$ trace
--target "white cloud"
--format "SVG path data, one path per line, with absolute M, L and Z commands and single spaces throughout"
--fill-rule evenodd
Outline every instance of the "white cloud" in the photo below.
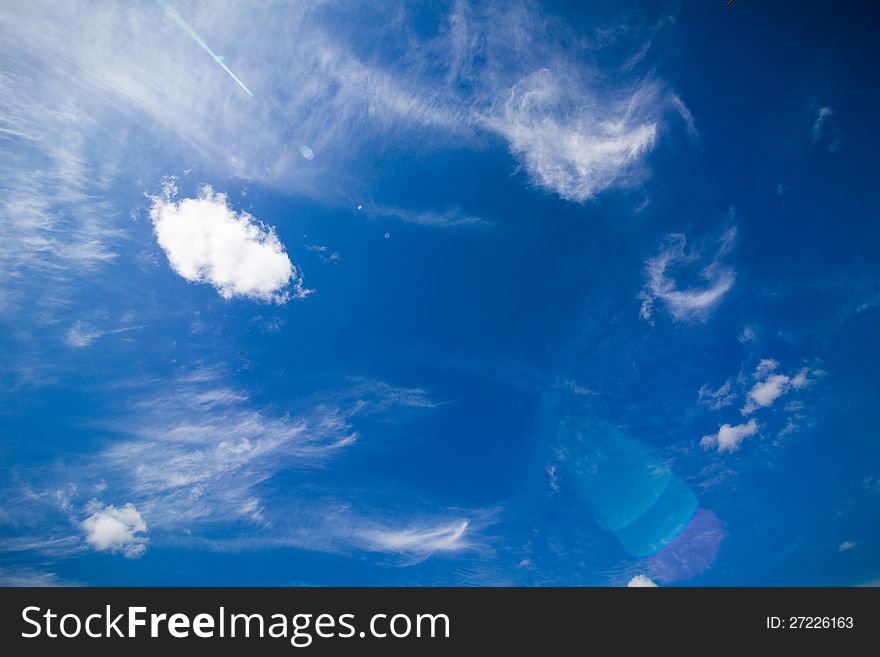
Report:
M 349 424 L 350 415 L 361 411 L 356 402 L 349 411 L 333 406 L 319 407 L 299 417 L 272 414 L 253 405 L 246 393 L 221 385 L 217 372 L 204 370 L 171 382 L 165 382 L 143 396 L 127 413 L 127 421 L 109 427 L 132 437 L 112 444 L 96 458 L 103 476 L 113 475 L 131 487 L 128 492 L 149 515 L 154 526 L 166 528 L 202 521 L 249 519 L 261 524 L 257 511 L 260 507 L 259 485 L 284 468 L 318 466 L 339 450 L 356 442 L 358 435 Z
M 700 253 L 696 251 L 686 252 L 686 236 L 678 233 L 668 235 L 660 247 L 658 255 L 646 261 L 646 272 L 647 282 L 639 297 L 643 300 L 640 315 L 646 320 L 651 318 L 655 302 L 661 301 L 676 321 L 704 318 L 717 306 L 734 284 L 736 277 L 734 269 L 722 264 L 721 259 L 730 251 L 737 231 L 733 227 L 723 235 L 718 250 L 710 262 L 701 268 L 699 272 L 701 278 L 706 281 L 706 286 L 681 289 L 675 277 L 675 269 L 700 262 Z
M 4 568 L 0 570 L 0 587 L 55 587 L 78 586 L 80 585 L 64 579 L 52 572 L 48 572 L 38 571 L 31 568 L 18 568 L 12 569 Z
M 831 107 L 823 106 L 817 112 L 816 118 L 811 129 L 811 143 L 815 143 L 822 135 L 823 129 L 828 121 L 835 113 Z
M 685 123 L 688 133 L 691 138 L 696 140 L 699 136 L 699 133 L 695 125 L 695 121 L 693 115 L 678 95 L 674 93 L 670 93 L 669 98 L 671 104 L 675 111 L 677 111 Z
M 221 371 L 206 369 L 169 381 L 151 382 L 124 411 L 124 418 L 103 427 L 123 435 L 92 460 L 93 477 L 99 474 L 116 494 L 128 496 L 150 520 L 151 528 L 163 530 L 163 540 L 207 541 L 215 550 L 280 545 L 330 551 L 353 547 L 418 556 L 419 552 L 448 549 L 465 543 L 463 536 L 418 534 L 421 524 L 399 532 L 388 530 L 373 518 L 381 512 L 373 505 L 364 503 L 364 491 L 356 492 L 351 502 L 340 501 L 349 491 L 335 487 L 328 491 L 309 485 L 293 489 L 275 481 L 314 481 L 315 473 L 329 466 L 361 437 L 351 424 L 356 416 L 390 422 L 402 414 L 427 411 L 437 406 L 420 388 L 401 388 L 377 381 L 354 379 L 345 389 L 320 393 L 318 401 L 306 401 L 301 412 L 280 412 L 256 405 L 248 394 L 224 384 L 225 376 Z M 251 530 L 247 540 L 222 542 L 205 536 L 213 526 L 245 522 Z
M 778 362 L 772 359 L 763 359 L 758 365 L 754 374 L 756 382 L 748 393 L 746 403 L 741 410 L 742 415 L 749 415 L 761 408 L 770 408 L 776 400 L 784 395 L 792 389 L 801 389 L 807 387 L 813 383 L 814 379 L 810 378 L 811 370 L 806 367 L 791 375 L 776 373 Z M 813 370 L 812 375 L 819 376 L 823 373 L 819 370 Z
M 749 325 L 746 325 L 741 332 L 737 337 L 738 341 L 743 344 L 754 342 L 756 341 L 757 337 L 756 333 L 753 327 Z
M 704 449 L 709 449 L 716 448 L 720 453 L 736 451 L 744 439 L 753 435 L 758 432 L 758 425 L 756 420 L 753 418 L 746 423 L 737 425 L 723 424 L 719 429 L 717 433 L 704 436 L 700 442 Z
M 704 384 L 698 392 L 698 400 L 713 410 L 718 410 L 731 404 L 737 395 L 731 388 L 731 381 L 729 380 L 717 389 L 713 390 L 708 384 Z
M 779 373 L 779 361 L 769 358 L 759 360 L 751 377 L 746 377 L 741 373 L 734 379 L 730 379 L 716 391 L 705 385 L 699 390 L 699 402 L 713 409 L 729 405 L 739 394 L 732 389 L 734 380 L 738 390 L 744 394 L 745 402 L 740 411 L 741 416 L 749 416 L 759 411 L 773 407 L 778 400 L 793 391 L 800 391 L 813 385 L 826 372 L 817 368 L 803 367 L 790 374 Z M 755 433 L 759 425 L 753 419 L 746 423 L 737 425 L 723 424 L 718 433 L 704 436 L 700 443 L 707 449 L 717 447 L 720 452 L 736 450 L 743 439 Z M 786 403 L 783 410 L 784 426 L 778 430 L 777 437 L 781 439 L 805 426 L 813 425 L 806 403 L 798 395 Z
M 96 339 L 101 337 L 102 333 L 78 320 L 68 331 L 65 337 L 65 343 L 69 346 L 76 348 L 83 348 L 89 346 Z
M 394 406 L 416 409 L 431 409 L 447 403 L 431 399 L 425 390 L 421 388 L 409 388 L 393 386 L 381 381 L 364 380 L 346 393 L 360 396 L 370 400 L 369 404 L 371 413 L 381 413 Z
M 842 552 L 850 550 L 856 547 L 857 543 L 848 540 L 841 543 L 838 548 L 838 552 Z
M 219 13 L 206 4 L 190 3 L 176 9 L 253 93 L 251 98 L 155 3 L 104 2 L 84 13 L 78 4 L 33 0 L 0 5 L 0 56 L 6 64 L 0 78 L 0 131 L 9 144 L 0 167 L 0 243 L 0 283 L 17 283 L 23 269 L 34 268 L 62 277 L 93 270 L 112 260 L 132 229 L 114 191 L 162 176 L 171 160 L 195 166 L 204 180 L 249 179 L 283 192 L 301 194 L 344 207 L 372 184 L 382 167 L 366 167 L 363 162 L 406 152 L 420 156 L 436 147 L 481 148 L 499 136 L 534 183 L 571 200 L 585 200 L 607 188 L 634 186 L 648 174 L 644 159 L 663 135 L 667 114 L 678 114 L 692 131 L 693 120 L 680 98 L 657 78 L 650 61 L 599 68 L 595 59 L 609 39 L 584 39 L 559 19 L 529 3 L 473 7 L 463 1 L 437 16 L 439 29 L 431 36 L 411 28 L 417 19 L 405 4 L 369 8 L 333 3 L 259 4 L 230 0 Z M 446 212 L 412 214 L 415 221 L 428 225 L 473 225 L 473 216 Z M 2 293 L 24 304 L 28 296 L 6 284 Z M 626 37 L 643 41 L 644 27 L 629 23 Z M 355 29 L 338 30 L 340 21 Z
M 102 506 L 98 503 L 94 503 L 91 508 L 92 514 L 79 525 L 85 534 L 85 540 L 98 551 L 121 552 L 128 558 L 136 558 L 141 556 L 146 552 L 148 540 L 146 536 L 147 526 L 140 513 L 133 504 L 128 503 L 118 508 L 112 505 Z
M 418 526 L 395 530 L 381 529 L 364 531 L 363 538 L 371 549 L 394 552 L 417 557 L 427 556 L 437 553 L 462 551 L 474 547 L 468 539 L 468 529 L 471 521 L 465 519 L 451 521 L 440 525 Z
M 12 570 L 4 568 L 0 568 L 0 586 L 5 587 L 33 587 L 56 586 L 76 586 L 76 584 L 71 583 L 59 577 L 55 573 L 35 571 L 29 568 Z
M 780 374 L 771 374 L 765 379 L 755 384 L 748 394 L 748 400 L 742 411 L 744 415 L 750 414 L 759 408 L 764 408 L 772 406 L 775 400 L 782 396 L 788 389 L 790 384 L 790 380 L 788 376 Z
M 790 382 L 793 388 L 800 389 L 808 386 L 814 381 L 807 376 L 810 374 L 809 368 L 804 367 L 791 378 Z
M 762 359 L 756 367 L 754 375 L 753 375 L 756 379 L 764 377 L 779 367 L 779 362 L 773 359 Z
M 65 334 L 64 341 L 68 346 L 79 349 L 85 348 L 91 345 L 95 340 L 108 335 L 119 334 L 142 328 L 141 326 L 130 326 L 111 329 L 101 329 L 86 321 L 77 320 Z
M 491 226 L 491 223 L 480 217 L 467 214 L 457 207 L 452 207 L 442 211 L 430 210 L 412 210 L 388 206 L 374 205 L 362 205 L 360 209 L 369 216 L 395 218 L 406 223 L 441 228 L 481 227 L 483 228 Z
M 626 587 L 657 587 L 658 585 L 652 580 L 645 575 L 639 574 L 630 579 Z
M 365 379 L 349 380 L 347 388 L 324 391 L 287 411 L 259 406 L 248 394 L 224 384 L 226 375 L 219 369 L 202 369 L 174 379 L 132 380 L 116 385 L 128 395 L 99 427 L 112 438 L 105 449 L 64 467 L 46 467 L 33 476 L 49 480 L 36 488 L 3 489 L 0 522 L 9 527 L 39 526 L 41 536 L 11 536 L 0 540 L 0 555 L 28 553 L 57 558 L 74 556 L 92 548 L 136 556 L 146 549 L 146 522 L 163 544 L 227 551 L 290 547 L 327 552 L 361 550 L 386 553 L 404 562 L 418 562 L 434 554 L 479 549 L 478 529 L 486 522 L 486 511 L 449 511 L 438 521 L 417 510 L 419 503 L 393 480 L 383 481 L 379 489 L 341 487 L 334 477 L 328 487 L 322 474 L 361 436 L 352 426 L 355 417 L 364 418 L 376 439 L 385 432 L 376 430 L 377 421 L 384 424 L 438 407 L 421 388 L 403 388 Z M 98 493 L 132 501 L 123 507 L 104 506 L 88 499 Z M 405 508 L 383 509 L 391 491 L 405 502 Z M 64 534 L 73 523 L 86 537 Z M 61 486 L 58 482 L 73 481 L 78 485 Z
M 42 531 L 40 536 L 26 536 L 8 537 L 0 539 L 0 553 L 19 553 L 38 554 L 54 560 L 67 558 L 79 554 L 87 549 L 78 535 L 59 534 L 47 536 Z M 32 512 L 40 505 L 34 505 L 35 499 L 18 499 L 19 504 L 15 511 L 24 509 L 27 516 L 22 524 L 33 521 L 36 515 Z M 3 514 L 11 517 L 11 510 Z M 3 496 L 10 497 L 5 491 Z M 7 522 L 10 518 L 4 518 Z M 65 532 L 69 528 L 65 526 Z
M 265 226 L 248 213 L 230 208 L 225 194 L 214 192 L 210 186 L 203 187 L 198 197 L 176 201 L 174 197 L 174 186 L 169 184 L 163 197 L 153 197 L 150 213 L 158 243 L 165 252 L 173 270 L 188 281 L 212 284 L 224 298 L 243 297 L 267 302 L 284 303 L 290 297 L 289 286 L 293 282 L 294 296 L 305 296 L 300 279 L 273 228 Z
M 527 171 L 537 184 L 552 190 L 566 200 L 583 201 L 610 187 L 630 186 L 645 176 L 640 164 L 657 142 L 659 117 L 658 84 L 646 83 L 614 100 L 602 99 L 598 91 L 546 68 L 520 79 L 509 91 L 499 115 L 487 119 L 487 124 L 507 139 L 512 153 L 521 159 Z

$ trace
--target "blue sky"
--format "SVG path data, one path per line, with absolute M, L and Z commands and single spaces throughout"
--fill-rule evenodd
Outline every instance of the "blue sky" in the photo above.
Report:
M 880 273 L 877 193 L 878 21 L 872 4 L 719 2 L 696 3 L 273 3 L 199 2 L 5 3 L 0 18 L 0 580 L 5 584 L 168 585 L 860 585 L 880 578 L 880 443 L 876 440 Z

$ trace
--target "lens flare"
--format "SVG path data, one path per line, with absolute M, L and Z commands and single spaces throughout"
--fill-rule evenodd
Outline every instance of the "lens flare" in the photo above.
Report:
M 691 490 L 642 444 L 626 435 L 620 427 L 588 415 L 569 415 L 562 421 L 559 431 L 559 444 L 565 466 L 574 483 L 578 496 L 586 505 L 599 525 L 615 534 L 626 551 L 633 556 L 644 557 L 655 554 L 673 541 L 686 527 L 697 509 L 697 499 Z
M 200 47 L 204 49 L 223 70 L 250 96 L 253 97 L 253 93 L 248 88 L 226 65 L 223 57 L 215 53 L 195 31 L 166 0 L 156 0 L 170 18 L 182 28 Z
M 722 525 L 714 512 L 704 509 L 699 509 L 682 532 L 660 551 L 649 559 L 648 570 L 654 579 L 666 583 L 688 580 L 707 570 L 715 561 L 721 543 L 725 535 Z

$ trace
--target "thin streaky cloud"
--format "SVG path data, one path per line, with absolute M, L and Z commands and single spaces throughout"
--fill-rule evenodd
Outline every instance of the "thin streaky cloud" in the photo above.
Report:
M 643 319 L 650 320 L 657 302 L 661 302 L 676 321 L 705 319 L 732 288 L 736 279 L 736 272 L 732 267 L 724 263 L 723 259 L 731 249 L 736 237 L 735 227 L 724 233 L 717 250 L 709 262 L 700 268 L 699 274 L 706 282 L 706 286 L 681 288 L 675 275 L 678 268 L 690 266 L 704 262 L 701 252 L 695 249 L 687 250 L 687 237 L 680 233 L 668 234 L 660 246 L 658 254 L 646 261 L 645 269 L 647 282 L 640 295 L 642 302 L 640 314 Z
M 831 107 L 827 106 L 822 106 L 817 112 L 816 118 L 811 129 L 811 144 L 815 144 L 822 135 L 823 134 L 823 130 L 829 120 L 835 113 Z

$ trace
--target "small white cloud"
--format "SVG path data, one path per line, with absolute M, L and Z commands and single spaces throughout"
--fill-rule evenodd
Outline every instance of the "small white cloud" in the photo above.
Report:
M 574 379 L 564 379 L 561 383 L 566 388 L 573 393 L 580 396 L 590 396 L 599 394 L 596 391 L 581 385 Z
M 548 475 L 550 488 L 554 493 L 559 492 L 560 489 L 558 469 L 556 465 L 550 465 L 545 469 Z
M 307 160 L 313 160 L 315 156 L 314 151 L 307 145 L 302 145 L 300 148 L 300 152 L 303 158 Z
M 635 576 L 628 582 L 627 587 L 659 587 L 656 583 L 645 575 L 640 574 Z
M 738 336 L 739 343 L 745 344 L 750 342 L 754 342 L 757 338 L 756 333 L 753 327 L 749 325 L 746 325 Z
M 646 320 L 650 319 L 656 301 L 662 301 L 675 320 L 685 320 L 703 318 L 716 307 L 734 284 L 736 275 L 732 268 L 722 265 L 720 260 L 730 249 L 737 233 L 732 227 L 723 237 L 718 251 L 711 261 L 700 270 L 700 277 L 706 281 L 705 287 L 680 289 L 674 275 L 674 269 L 700 261 L 700 254 L 694 251 L 686 252 L 686 237 L 682 234 L 669 234 L 661 245 L 657 256 L 646 261 L 647 282 L 640 296 L 643 301 L 639 315 Z
M 809 372 L 809 368 L 804 367 L 796 374 L 791 379 L 791 383 L 792 387 L 798 389 L 806 387 L 810 385 L 813 381 L 808 378 Z
M 713 390 L 708 384 L 704 384 L 698 392 L 698 400 L 713 410 L 718 410 L 731 404 L 737 395 L 731 388 L 731 383 L 729 379 L 721 386 L 717 389 Z
M 785 394 L 789 388 L 791 379 L 787 376 L 782 374 L 772 374 L 762 381 L 757 382 L 748 394 L 748 401 L 741 411 L 745 415 L 751 414 L 759 408 L 764 408 L 772 406 L 776 399 Z
M 742 415 L 748 415 L 761 408 L 767 408 L 772 406 L 776 400 L 784 395 L 792 389 L 801 389 L 810 385 L 815 381 L 810 376 L 810 369 L 805 367 L 792 375 L 776 373 L 778 362 L 772 359 L 763 359 L 757 366 L 754 377 L 757 381 L 747 395 L 747 402 L 741 410 Z M 821 370 L 816 370 L 811 373 L 816 376 L 821 375 Z
M 778 368 L 779 362 L 773 359 L 762 359 L 755 368 L 754 378 L 759 379 Z
M 316 253 L 319 260 L 323 263 L 337 263 L 342 259 L 339 253 L 334 251 L 330 252 L 328 247 L 324 245 L 305 245 L 306 250 Z
M 841 543 L 838 548 L 839 552 L 842 552 L 850 550 L 856 547 L 857 543 L 848 540 Z
M 720 453 L 736 451 L 744 439 L 757 433 L 758 429 L 757 421 L 753 418 L 746 423 L 737 425 L 723 424 L 719 429 L 717 433 L 704 436 L 700 442 L 704 449 L 709 449 L 716 448 Z
M 141 515 L 132 503 L 128 503 L 118 508 L 112 505 L 108 505 L 102 508 L 99 503 L 95 502 L 89 508 L 93 513 L 79 525 L 85 534 L 85 540 L 98 551 L 121 552 L 126 558 L 136 558 L 141 556 L 146 552 L 148 540 L 146 536 L 147 526 Z
M 811 144 L 816 143 L 823 133 L 823 129 L 830 118 L 836 112 L 830 107 L 824 106 L 819 109 L 811 130 Z
M 423 557 L 442 552 L 457 552 L 473 547 L 471 542 L 467 540 L 467 531 L 471 522 L 465 519 L 451 522 L 437 526 L 421 526 L 398 530 L 375 530 L 364 532 L 363 537 L 371 549 L 406 554 L 418 557 Z
M 174 200 L 175 187 L 169 182 L 162 197 L 153 197 L 150 213 L 158 243 L 165 252 L 174 271 L 187 280 L 198 283 L 210 283 L 225 298 L 242 297 L 268 302 L 283 303 L 290 298 L 289 286 L 293 284 L 295 298 L 305 296 L 309 291 L 303 289 L 301 281 L 274 229 L 266 226 L 245 211 L 237 212 L 228 206 L 226 194 L 214 192 L 210 186 L 204 186 L 197 198 Z
M 102 332 L 95 329 L 78 320 L 68 331 L 65 337 L 65 342 L 68 346 L 76 348 L 84 348 L 89 346 L 93 341 L 101 336 Z
M 142 328 L 144 326 L 129 326 L 117 328 L 101 329 L 81 320 L 77 320 L 65 334 L 64 341 L 68 346 L 79 349 L 85 348 L 89 346 L 96 340 L 105 336 L 124 333 Z
M 670 93 L 669 98 L 670 105 L 672 106 L 673 110 L 677 112 L 685 123 L 689 136 L 695 140 L 699 138 L 699 133 L 695 125 L 695 121 L 693 115 L 681 99 L 676 93 Z

